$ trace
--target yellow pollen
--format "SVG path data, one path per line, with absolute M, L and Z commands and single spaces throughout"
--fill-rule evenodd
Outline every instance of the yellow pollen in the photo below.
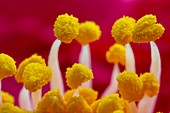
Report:
M 12 95 L 7 92 L 1 91 L 2 99 L 2 103 L 4 104 L 5 103 L 9 103 L 14 104 L 14 97 Z
M 7 77 L 12 76 L 16 73 L 16 67 L 14 59 L 8 55 L 3 53 L 1 53 L 0 56 L 0 80 L 2 80 L 2 79 Z
M 123 16 L 123 17 L 117 20 L 116 21 L 112 27 L 111 33 L 113 38 L 114 38 L 116 42 L 121 44 L 124 45 L 132 41 L 132 32 L 134 28 L 135 24 L 135 19 L 132 18 L 127 16 Z
M 83 97 L 90 106 L 97 98 L 98 94 L 98 92 L 93 90 L 94 89 L 88 88 L 79 88 L 79 95 Z M 67 102 L 72 98 L 75 90 L 69 90 L 65 93 L 64 98 L 64 100 Z
M 139 19 L 136 24 L 133 32 L 133 38 L 132 36 L 133 42 L 142 43 L 146 43 L 152 41 L 154 41 L 160 38 L 164 32 L 165 28 L 160 24 L 155 22 L 157 22 L 156 16 L 155 16 L 151 14 L 150 15 L 146 15 Z
M 24 72 L 23 73 L 23 79 L 24 85 L 26 89 L 32 92 L 34 92 L 41 88 L 43 88 L 41 87 L 45 85 L 51 80 L 52 76 L 52 72 L 51 68 L 46 66 L 46 65 L 38 63 L 29 63 L 25 68 Z
M 31 57 L 27 58 L 19 64 L 19 67 L 18 67 L 16 75 L 14 76 L 17 82 L 19 83 L 23 82 L 23 78 L 22 75 L 23 77 L 23 73 L 24 71 L 26 66 L 30 63 L 37 63 L 35 62 L 42 64 L 46 65 L 45 64 L 45 61 L 42 57 L 37 55 L 38 54 L 33 54 Z
M 118 89 L 123 99 L 128 100 L 130 102 L 134 101 L 138 101 L 143 98 L 144 94 L 143 85 L 142 81 L 138 76 L 138 75 L 133 72 L 129 72 L 125 71 L 121 73 L 117 76 L 118 85 Z
M 124 106 L 124 100 L 121 98 L 120 98 L 118 94 L 113 94 L 109 95 L 105 97 L 103 97 L 99 103 L 97 110 L 97 113 L 112 113 L 114 111 L 119 110 L 123 110 Z
M 112 113 L 124 113 L 124 111 L 122 110 L 117 110 Z
M 80 97 L 72 97 L 68 103 L 67 102 L 67 107 L 68 113 L 93 113 L 93 111 L 91 107 L 91 106 L 88 105 L 86 101 L 85 101 L 83 97 L 79 96 Z
M 144 91 L 148 96 L 152 97 L 158 94 L 160 85 L 159 84 L 157 79 L 154 74 L 150 73 L 145 73 L 141 75 L 140 78 L 141 79 L 143 83 Z
M 99 104 L 101 100 L 99 99 L 95 101 L 91 104 L 92 110 L 93 108 L 93 113 L 97 113 L 97 109 Z
M 0 113 L 24 113 L 26 112 L 22 112 L 24 111 L 17 106 L 15 106 L 11 103 L 4 103 L 4 105 L 3 103 L 1 107 L 0 105 Z
M 110 63 L 120 63 L 121 65 L 125 65 L 125 51 L 126 49 L 124 48 L 126 47 L 120 44 L 115 44 L 113 45 L 112 45 L 106 53 L 106 60 Z
M 39 113 L 67 113 L 66 110 L 66 106 L 62 97 L 59 90 L 50 90 L 52 91 L 48 91 L 47 94 L 46 92 L 42 99 L 38 104 L 36 111 Z
M 76 38 L 79 32 L 79 27 L 78 18 L 74 17 L 72 16 L 74 15 L 69 15 L 66 13 L 67 14 L 59 15 L 56 19 L 56 20 L 54 24 L 54 35 L 61 41 L 66 43 L 70 43 L 74 38 Z
M 91 43 L 89 42 L 93 42 L 99 39 L 101 35 L 101 31 L 100 28 L 95 22 L 91 21 L 87 21 L 85 22 L 84 22 L 80 24 L 79 33 L 77 37 L 75 38 L 81 45 L 85 45 Z
M 91 69 L 88 68 L 81 64 L 79 64 L 75 63 L 71 68 L 67 68 L 66 75 L 66 82 L 69 87 L 73 89 L 74 89 L 78 88 L 81 84 L 93 78 L 93 74 L 91 70 Z

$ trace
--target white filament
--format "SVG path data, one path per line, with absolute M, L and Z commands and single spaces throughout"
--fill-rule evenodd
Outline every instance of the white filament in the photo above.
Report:
M 154 74 L 158 80 L 159 84 L 160 83 L 161 73 L 161 62 L 160 55 L 157 45 L 156 46 L 155 42 L 150 42 L 151 50 L 151 59 L 150 72 Z M 146 94 L 143 99 L 139 102 L 138 108 L 140 112 L 138 113 L 153 113 L 157 98 L 157 95 L 153 97 L 152 98 L 147 96 Z
M 118 83 L 116 79 L 116 78 L 120 72 L 120 70 L 118 64 L 119 63 L 115 63 L 113 67 L 112 75 L 111 76 L 111 80 L 109 85 L 106 89 L 102 95 L 102 97 L 106 96 L 110 94 L 116 93 L 118 89 L 117 88 Z
M 74 91 L 73 98 L 74 96 L 78 97 L 79 95 L 79 88 L 78 88 Z
M 126 71 L 131 72 L 136 72 L 135 61 L 135 59 L 133 51 L 129 43 L 128 42 L 125 46 L 126 50 L 126 60 L 125 67 Z M 127 111 L 129 111 L 126 113 L 137 113 L 138 111 L 137 112 L 137 107 L 135 102 L 130 102 L 132 103 L 128 103 L 128 107 Z
M 91 68 L 91 56 L 89 44 L 85 45 L 84 44 L 81 48 L 79 59 L 79 62 L 88 68 Z M 88 81 L 84 83 L 83 83 L 81 87 L 85 87 L 92 88 L 92 80 L 90 80 Z
M 64 90 L 63 81 L 59 65 L 58 57 L 58 53 L 60 45 L 61 45 L 61 41 L 57 39 L 53 42 L 53 43 L 50 51 L 48 61 L 48 65 L 52 70 L 52 79 L 50 83 L 50 89 L 59 89 L 61 94 L 64 95 Z
M 31 100 L 30 95 L 28 90 L 26 90 L 24 86 L 23 86 L 19 94 L 19 104 L 20 108 L 32 111 L 31 104 Z
M 126 110 L 126 113 L 139 113 L 137 109 L 136 104 L 135 102 L 131 102 L 127 104 L 129 105 L 128 106 Z
M 125 67 L 126 71 L 131 72 L 136 72 L 135 64 L 135 60 L 133 51 L 129 43 L 125 45 L 126 51 L 126 63 Z
M 40 89 L 35 92 L 31 92 L 32 104 L 33 109 L 36 109 L 37 106 L 39 101 L 41 100 L 42 94 L 42 89 Z

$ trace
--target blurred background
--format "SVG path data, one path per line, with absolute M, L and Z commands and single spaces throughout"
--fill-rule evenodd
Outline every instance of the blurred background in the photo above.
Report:
M 158 98 L 155 111 L 161 111 L 167 113 L 170 111 L 170 79 L 169 75 L 170 53 L 170 1 L 168 0 L 50 0 L 46 1 L 38 0 L 0 0 L 0 53 L 4 53 L 8 54 L 13 57 L 16 61 L 17 67 L 21 61 L 35 53 L 43 56 L 47 61 L 50 48 L 52 44 L 55 39 L 53 32 L 53 25 L 55 20 L 58 15 L 65 13 L 72 14 L 76 17 L 79 18 L 79 22 L 83 22 L 87 20 L 95 21 L 101 27 L 102 33 L 101 39 L 97 41 L 90 44 L 92 59 L 92 69 L 95 77 L 93 81 L 93 88 L 98 91 L 100 96 L 109 83 L 111 75 L 113 64 L 108 64 L 105 58 L 105 53 L 111 45 L 115 43 L 114 39 L 111 36 L 111 28 L 113 24 L 116 20 L 120 18 L 124 15 L 130 16 L 136 19 L 136 20 L 147 14 L 153 14 L 157 16 L 158 23 L 162 23 L 165 28 L 165 32 L 161 38 L 156 41 L 158 47 L 160 51 L 162 63 L 162 71 L 160 92 Z M 79 61 L 78 60 L 81 46 L 75 40 L 69 44 L 62 44 L 59 53 L 59 60 L 62 73 L 64 79 L 66 68 Z M 131 43 L 135 55 L 136 63 L 137 74 L 148 72 L 150 68 L 151 59 L 150 52 L 150 47 L 149 43 L 145 44 L 137 44 Z M 13 77 L 2 80 L 2 90 L 7 91 L 16 97 L 15 104 L 18 105 L 18 95 L 22 85 L 15 82 Z M 43 90 L 45 92 L 48 90 L 49 86 L 48 84 Z M 120 66 L 122 71 L 124 70 L 124 66 Z M 68 88 L 65 83 L 65 88 L 67 91 Z

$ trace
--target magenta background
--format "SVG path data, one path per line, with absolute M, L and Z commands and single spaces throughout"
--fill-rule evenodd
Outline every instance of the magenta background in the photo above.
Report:
M 105 53 L 108 49 L 114 42 L 110 32 L 113 23 L 117 19 L 125 15 L 138 19 L 144 15 L 152 13 L 156 15 L 159 23 L 162 23 L 166 30 L 161 39 L 156 41 L 157 44 L 160 51 L 162 62 L 162 69 L 161 86 L 157 104 L 156 105 L 156 111 L 161 111 L 167 113 L 170 111 L 170 79 L 169 75 L 170 53 L 170 38 L 169 40 L 170 32 L 170 0 L 45 0 L 0 0 L 0 53 L 5 53 L 11 55 L 17 62 L 17 66 L 24 58 L 28 57 L 34 53 L 41 55 L 47 60 L 50 48 L 54 40 L 56 39 L 53 34 L 53 24 L 57 15 L 65 13 L 72 14 L 77 17 L 78 17 L 80 22 L 87 20 L 92 20 L 101 26 L 102 36 L 100 40 L 90 44 L 92 55 L 92 67 L 95 77 L 94 82 L 94 89 L 98 91 L 100 96 L 101 94 L 109 83 L 111 73 L 113 64 L 108 64 L 105 59 Z M 78 58 L 80 50 L 80 46 L 75 40 L 70 44 L 62 44 L 59 53 L 59 59 L 61 68 L 63 75 L 67 67 L 71 66 L 73 63 L 78 62 Z M 132 44 L 132 48 L 133 48 L 136 60 L 136 66 L 138 74 L 143 73 L 149 71 L 150 61 L 151 63 L 150 54 L 150 48 L 149 44 Z M 13 78 L 7 78 L 2 81 L 3 83 L 2 89 L 9 92 L 17 98 L 19 92 L 22 85 L 15 82 Z M 44 92 L 47 92 L 48 86 L 44 87 Z M 17 99 L 15 103 L 17 106 Z M 123 67 L 120 68 L 123 70 Z

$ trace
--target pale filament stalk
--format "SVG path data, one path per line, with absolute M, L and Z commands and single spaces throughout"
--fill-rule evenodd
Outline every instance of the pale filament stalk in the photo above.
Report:
M 151 61 L 150 72 L 154 74 L 158 80 L 159 84 L 160 83 L 161 73 L 161 60 L 159 51 L 157 46 L 155 42 L 150 42 L 151 50 Z M 147 96 L 144 97 L 140 102 L 138 106 L 140 112 L 138 113 L 153 113 L 157 98 L 157 95 L 153 97 L 152 98 Z
M 42 89 L 40 89 L 35 92 L 31 92 L 32 104 L 33 109 L 36 109 L 37 106 L 39 101 L 41 100 L 42 94 Z
M 125 67 L 126 71 L 131 72 L 135 72 L 136 74 L 135 60 L 134 54 L 132 49 L 129 43 L 128 42 L 125 46 L 126 50 L 126 57 L 125 61 L 126 59 Z M 128 113 L 138 113 L 136 103 L 134 102 L 130 102 L 132 103 L 128 103 Z
M 33 109 L 31 107 L 31 100 L 30 95 L 28 90 L 26 90 L 24 86 L 23 86 L 19 94 L 19 106 L 23 109 L 24 109 L 32 111 Z
M 118 64 L 119 63 L 115 63 L 113 67 L 112 75 L 111 76 L 111 80 L 109 85 L 106 89 L 102 95 L 102 97 L 112 94 L 116 93 L 118 89 L 117 87 L 118 83 L 116 79 L 116 78 L 120 72 L 120 70 Z
M 53 43 L 50 51 L 48 61 L 48 65 L 52 70 L 52 79 L 50 83 L 50 89 L 56 89 L 60 90 L 61 94 L 64 95 L 64 91 L 63 80 L 60 69 L 59 64 L 58 58 L 58 54 L 59 48 L 61 44 L 61 41 L 57 39 L 53 42 Z
M 135 102 L 131 102 L 127 104 L 129 105 L 128 106 L 126 110 L 126 113 L 139 113 L 137 110 L 136 103 Z
M 74 91 L 73 98 L 74 96 L 78 97 L 79 95 L 79 88 L 78 88 Z
M 133 51 L 129 43 L 125 45 L 126 51 L 126 63 L 125 67 L 126 71 L 131 72 L 136 72 L 135 64 L 135 60 Z
M 81 48 L 79 59 L 79 62 L 88 68 L 91 68 L 91 58 L 90 47 L 88 43 L 87 45 L 83 45 Z M 83 83 L 81 87 L 93 88 L 92 87 L 92 80 L 90 80 L 88 81 L 84 83 Z

